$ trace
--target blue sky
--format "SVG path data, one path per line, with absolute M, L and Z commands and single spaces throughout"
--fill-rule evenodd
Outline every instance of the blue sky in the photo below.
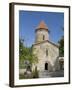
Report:
M 29 47 L 30 46 L 34 43 L 35 39 L 35 30 L 36 28 L 42 20 L 45 22 L 48 27 L 48 28 L 50 31 L 50 35 L 49 36 L 50 40 L 56 43 L 58 42 L 58 41 L 61 37 L 62 36 L 64 35 L 63 30 L 62 32 L 61 27 L 64 27 L 64 13 L 59 12 L 61 13 L 55 12 L 44 12 L 30 11 L 26 11 L 22 10 L 24 11 L 19 11 L 19 37 L 22 39 L 24 39 L 24 44 Z

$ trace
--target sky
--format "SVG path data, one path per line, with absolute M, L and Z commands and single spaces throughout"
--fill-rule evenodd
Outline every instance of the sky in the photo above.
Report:
M 20 10 L 19 13 L 19 37 L 22 39 L 24 39 L 24 42 L 25 46 L 30 47 L 35 41 L 35 30 L 37 26 L 38 26 L 41 21 L 44 21 L 50 32 L 49 36 L 49 40 L 55 43 L 57 43 L 61 38 L 64 34 L 63 30 L 62 32 L 62 27 L 64 27 L 64 13 L 54 12 L 45 12 L 31 11 L 24 11 Z

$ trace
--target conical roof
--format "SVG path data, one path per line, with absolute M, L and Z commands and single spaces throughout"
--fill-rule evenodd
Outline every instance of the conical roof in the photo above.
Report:
M 47 29 L 48 31 L 48 28 L 45 23 L 44 21 L 41 21 L 39 25 L 36 29 Z

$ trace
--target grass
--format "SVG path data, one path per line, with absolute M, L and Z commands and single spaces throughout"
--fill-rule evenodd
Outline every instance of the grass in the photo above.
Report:
M 35 78 L 39 78 L 39 73 L 36 67 L 35 70 L 31 72 L 31 73 L 30 77 L 28 74 L 19 74 L 19 79 L 30 79 Z
M 31 79 L 34 77 L 28 77 L 26 78 L 24 75 L 20 74 L 19 77 L 19 79 Z
M 24 75 L 21 75 L 20 73 L 19 78 L 20 79 L 25 79 Z

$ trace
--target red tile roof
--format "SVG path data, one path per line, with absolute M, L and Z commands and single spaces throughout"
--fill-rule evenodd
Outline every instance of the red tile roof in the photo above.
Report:
M 36 30 L 43 29 L 47 30 L 48 32 L 48 27 L 46 25 L 44 21 L 41 21 L 39 25 L 36 29 Z

